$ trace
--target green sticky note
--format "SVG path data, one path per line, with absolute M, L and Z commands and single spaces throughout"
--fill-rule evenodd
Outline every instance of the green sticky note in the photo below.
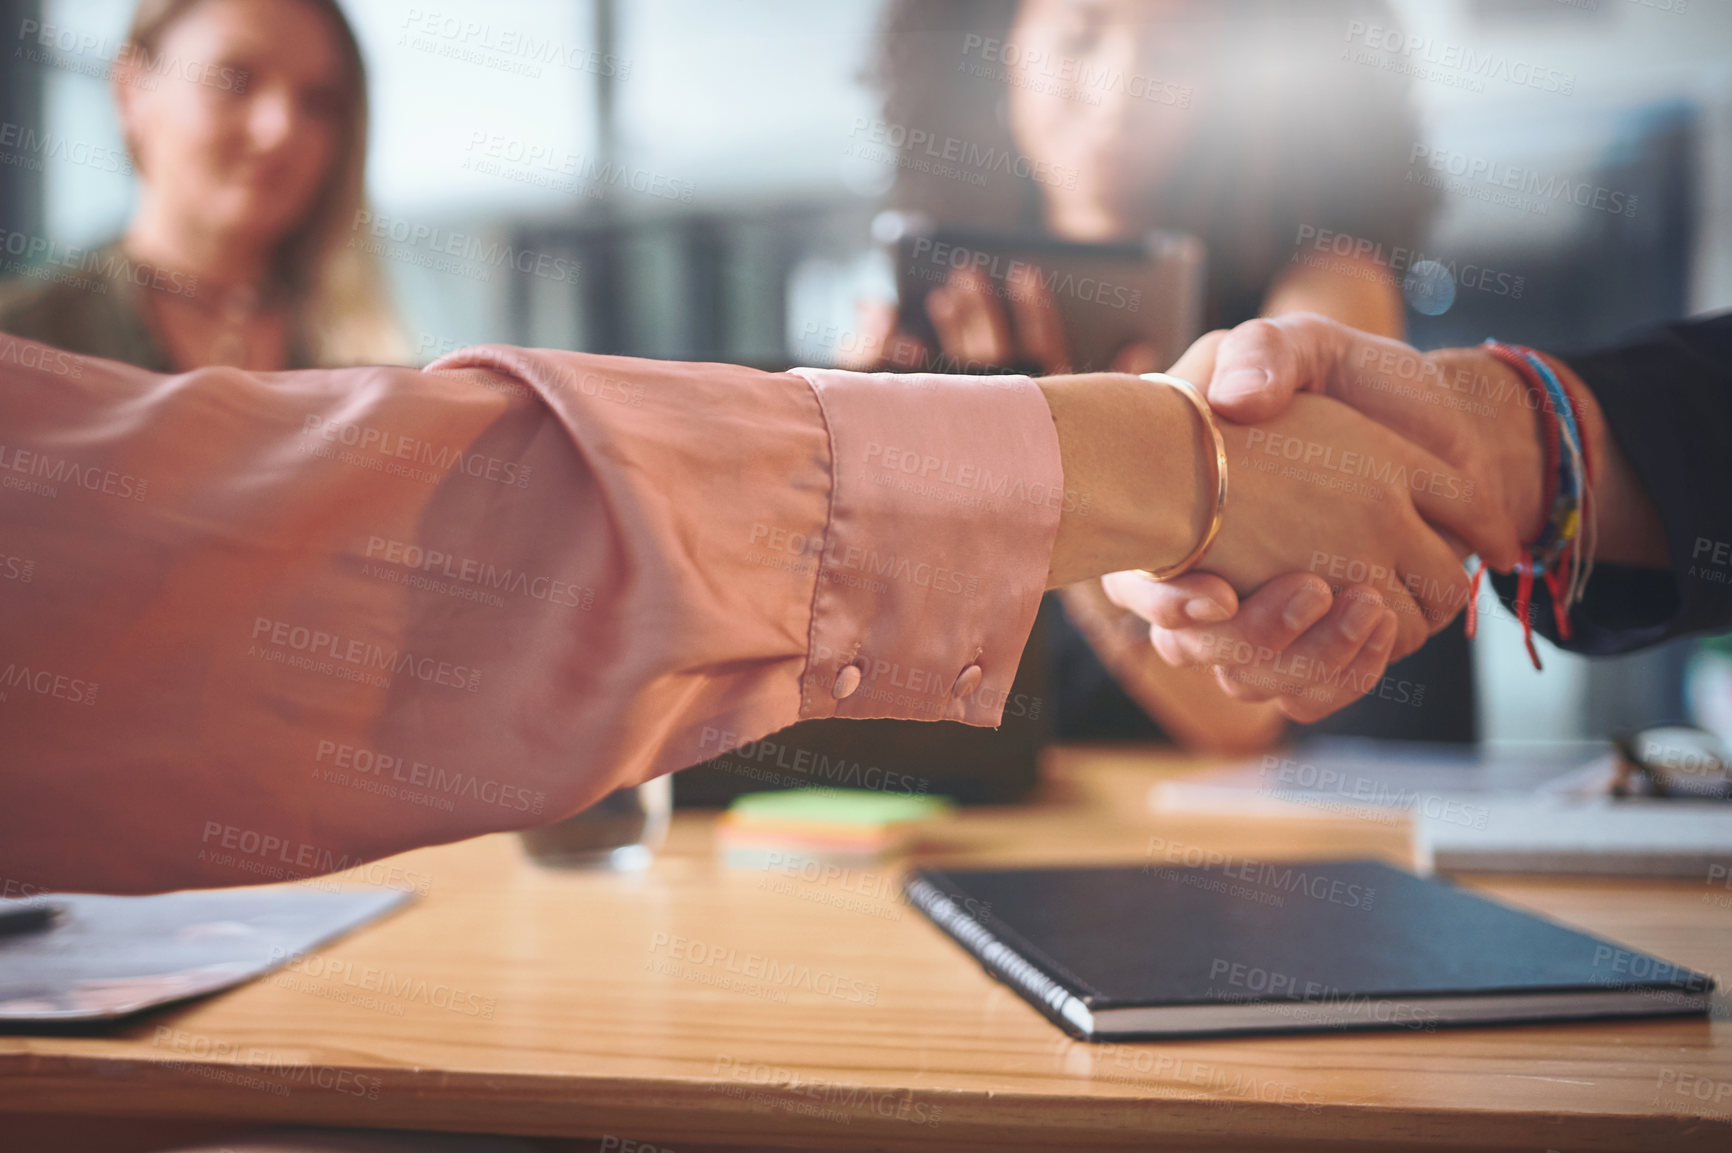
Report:
M 944 814 L 951 806 L 947 798 L 924 795 L 892 795 L 863 790 L 797 789 L 747 794 L 734 799 L 730 809 L 742 816 L 780 821 L 873 827 L 924 820 Z

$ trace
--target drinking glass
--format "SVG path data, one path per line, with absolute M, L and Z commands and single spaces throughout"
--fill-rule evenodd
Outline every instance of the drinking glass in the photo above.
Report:
M 666 837 L 672 806 L 672 777 L 669 773 L 634 787 L 617 790 L 590 807 L 564 820 L 520 833 L 526 853 L 539 864 L 552 867 L 629 871 L 645 869 Z

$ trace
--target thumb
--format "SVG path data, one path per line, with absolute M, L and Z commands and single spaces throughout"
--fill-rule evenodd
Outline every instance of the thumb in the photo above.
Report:
M 1313 331 L 1310 325 L 1254 320 L 1241 325 L 1226 334 L 1217 347 L 1213 373 L 1206 392 L 1212 409 L 1238 423 L 1253 423 L 1276 416 L 1288 407 L 1296 391 L 1322 390 L 1324 382 L 1309 380 L 1307 370 L 1321 359 L 1304 345 L 1323 342 L 1329 336 L 1324 328 Z

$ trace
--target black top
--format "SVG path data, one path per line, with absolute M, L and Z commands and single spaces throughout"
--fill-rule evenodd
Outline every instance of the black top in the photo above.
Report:
M 1534 628 L 1567 649 L 1592 654 L 1625 652 L 1691 633 L 1724 631 L 1732 626 L 1732 312 L 1669 326 L 1635 343 L 1598 353 L 1564 357 L 1599 401 L 1614 440 L 1659 512 L 1667 544 L 1671 571 L 1598 563 L 1583 601 L 1572 614 L 1572 639 L 1558 642 L 1548 592 L 1536 581 Z M 1505 601 L 1514 597 L 1514 578 L 1494 578 Z

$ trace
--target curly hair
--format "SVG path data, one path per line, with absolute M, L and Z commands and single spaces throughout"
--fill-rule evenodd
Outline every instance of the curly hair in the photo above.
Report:
M 1435 208 L 1436 191 L 1412 179 L 1409 157 L 1420 136 L 1407 79 L 1388 58 L 1352 43 L 1351 27 L 1397 26 L 1386 0 L 1194 0 L 1201 18 L 1229 30 L 1196 65 L 1213 97 L 1199 105 L 1196 143 L 1173 177 L 1157 194 L 1155 220 L 1200 236 L 1209 250 L 1209 323 L 1232 324 L 1257 314 L 1265 291 L 1293 255 L 1303 226 L 1342 232 L 1390 245 L 1417 245 Z M 883 18 L 879 51 L 869 76 L 883 94 L 886 122 L 983 147 L 1014 150 L 1006 98 L 1008 79 L 986 82 L 965 67 L 968 46 L 1009 37 L 1022 0 L 891 0 Z M 906 166 L 899 168 L 890 203 L 944 221 L 1033 232 L 1041 229 L 1041 187 L 1033 180 L 995 180 L 972 185 Z

